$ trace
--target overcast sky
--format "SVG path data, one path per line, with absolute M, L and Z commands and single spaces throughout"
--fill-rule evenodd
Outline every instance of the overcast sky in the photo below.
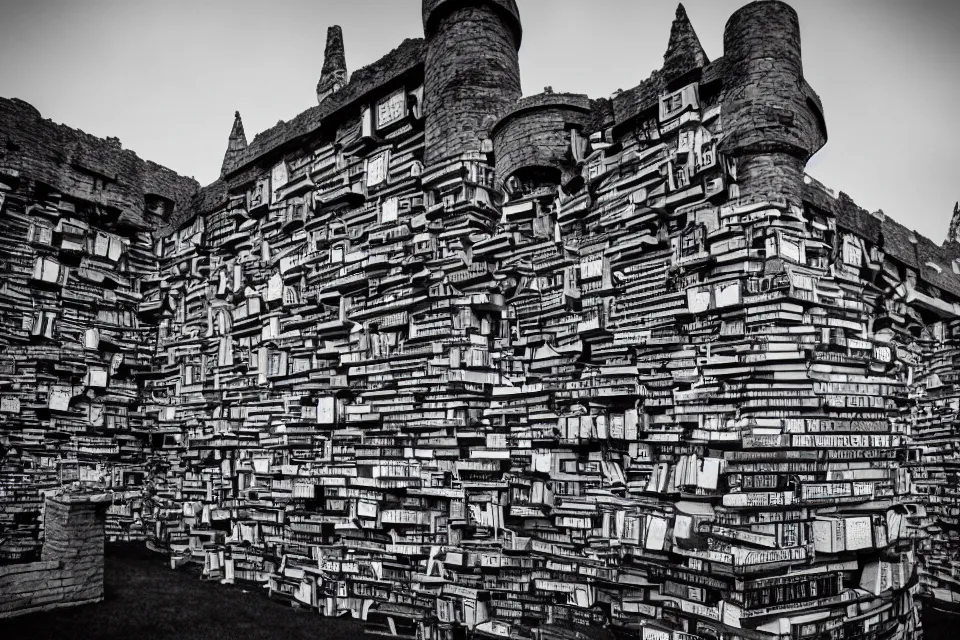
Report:
M 0 96 L 21 98 L 37 107 L 43 116 L 102 137 L 115 136 L 140 155 L 207 184 L 217 178 L 235 110 L 240 111 L 249 137 L 314 105 L 327 25 L 342 25 L 349 71 L 373 62 L 405 38 L 423 36 L 418 0 L 11 0 L 0 19 Z M 939 242 L 943 239 L 954 203 L 960 196 L 960 148 L 955 121 L 960 112 L 960 2 L 953 0 L 792 0 L 801 22 L 805 76 L 823 100 L 830 141 L 809 163 L 808 172 L 832 188 L 845 191 L 867 210 L 879 210 Z M 520 58 L 524 95 L 539 93 L 545 86 L 602 98 L 636 85 L 661 65 L 677 3 L 670 0 L 517 0 L 525 28 Z M 685 0 L 684 5 L 710 59 L 721 57 L 723 25 L 744 0 Z

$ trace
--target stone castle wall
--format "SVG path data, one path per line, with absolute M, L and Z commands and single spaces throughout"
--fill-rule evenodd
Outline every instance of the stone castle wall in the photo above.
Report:
M 118 141 L 105 141 L 42 118 L 36 110 L 20 100 L 0 100 L 0 235 L 2 282 L 0 289 L 0 323 L 3 327 L 0 367 L 6 383 L 0 391 L 0 537 L 0 559 L 36 559 L 42 540 L 41 519 L 42 491 L 77 481 L 118 487 L 141 482 L 151 438 L 146 430 L 137 376 L 151 370 L 156 350 L 156 329 L 148 305 L 142 307 L 142 283 L 157 275 L 158 261 L 153 249 L 153 234 L 192 207 L 198 184 L 121 148 Z M 142 536 L 142 523 L 137 524 L 138 504 L 116 507 L 110 533 L 116 537 Z

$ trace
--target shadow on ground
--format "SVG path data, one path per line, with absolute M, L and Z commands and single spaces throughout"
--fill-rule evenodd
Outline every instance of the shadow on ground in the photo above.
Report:
M 0 638 L 23 640 L 130 640 L 248 640 L 299 639 L 352 640 L 362 636 L 362 624 L 356 621 L 325 618 L 316 613 L 293 608 L 269 599 L 255 587 L 241 587 L 201 581 L 197 575 L 183 570 L 171 571 L 164 556 L 150 552 L 139 543 L 108 546 L 105 570 L 105 599 L 102 603 L 33 614 L 10 619 L 0 619 Z
M 201 581 L 196 573 L 185 570 L 171 571 L 165 557 L 148 551 L 140 542 L 108 546 L 105 571 L 105 600 L 99 604 L 63 609 L 0 620 L 0 638 L 22 640 L 238 640 L 317 640 L 356 640 L 363 637 L 362 624 L 356 621 L 326 618 L 312 612 L 296 609 L 269 599 L 255 587 L 245 587 Z M 960 637 L 960 614 L 924 607 L 925 640 L 953 640 Z
M 955 640 L 960 637 L 960 612 L 948 611 L 932 606 L 926 605 L 922 610 L 921 614 L 924 630 L 924 640 Z

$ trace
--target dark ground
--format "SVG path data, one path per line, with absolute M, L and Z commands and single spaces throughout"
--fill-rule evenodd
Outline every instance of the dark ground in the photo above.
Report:
M 361 622 L 326 618 L 316 613 L 295 609 L 267 598 L 260 588 L 201 581 L 197 574 L 185 569 L 171 570 L 165 557 L 145 549 L 142 542 L 108 546 L 105 568 L 105 599 L 101 603 L 32 614 L 10 619 L 0 619 L 0 638 L 14 640 L 257 640 L 290 639 L 355 640 L 363 637 Z
M 260 588 L 201 581 L 197 574 L 186 569 L 171 571 L 165 557 L 147 550 L 141 542 L 107 546 L 105 572 L 105 599 L 101 603 L 32 614 L 11 619 L 0 619 L 0 638 L 22 640 L 268 640 L 280 638 L 287 640 L 357 640 L 364 637 L 361 622 L 327 618 L 316 613 L 295 609 L 267 598 Z M 952 613 L 924 607 L 925 640 L 952 640 L 960 637 L 960 612 Z
M 960 637 L 960 612 L 952 612 L 929 606 L 925 606 L 922 610 L 921 616 L 924 628 L 924 640 L 954 640 Z

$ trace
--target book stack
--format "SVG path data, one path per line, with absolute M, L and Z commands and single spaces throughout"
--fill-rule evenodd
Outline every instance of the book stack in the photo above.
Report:
M 467 548 L 497 548 L 503 535 L 504 462 L 511 454 L 504 432 L 498 439 L 481 421 L 490 401 L 485 391 L 499 380 L 500 341 L 509 325 L 501 320 L 505 304 L 495 281 L 495 245 L 475 254 L 473 246 L 491 232 L 500 217 L 492 170 L 480 155 L 455 158 L 423 174 L 423 118 L 414 107 L 420 87 L 400 88 L 364 106 L 359 119 L 340 128 L 335 139 L 311 151 L 287 157 L 207 215 L 197 217 L 154 245 L 159 269 L 144 281 L 141 314 L 158 324 L 157 355 L 152 375 L 144 376 L 145 414 L 154 424 L 147 520 L 151 546 L 171 551 L 173 565 L 195 561 L 208 579 L 261 582 L 272 596 L 332 614 L 365 618 L 372 632 L 413 636 L 419 628 L 435 628 L 437 607 L 446 607 L 444 628 L 483 622 L 487 605 L 470 588 L 438 599 L 452 569 L 444 569 L 445 545 L 461 550 L 464 575 L 474 574 Z
M 943 603 L 960 603 L 960 575 L 955 568 L 957 547 L 960 542 L 960 494 L 956 489 L 960 462 L 956 449 L 960 393 L 954 363 L 960 352 L 957 340 L 958 322 L 937 322 L 924 329 L 921 342 L 923 349 L 912 388 L 916 404 L 913 420 L 910 466 L 920 508 L 909 514 L 919 545 L 919 554 L 923 561 L 920 567 L 920 581 L 925 594 Z
M 137 313 L 140 277 L 155 267 L 149 232 L 118 222 L 120 216 L 108 207 L 61 193 L 55 186 L 8 172 L 0 176 L 0 243 L 3 255 L 3 282 L 0 288 L 0 321 L 5 329 L 0 339 L 0 441 L 5 454 L 0 471 L 0 512 L 0 557 L 9 560 L 34 558 L 40 550 L 42 492 L 57 486 L 79 483 L 117 490 L 140 486 L 149 446 L 142 424 L 135 419 L 141 396 L 135 377 L 153 366 L 152 328 L 141 323 Z M 144 537 L 138 500 L 111 509 L 107 532 L 110 539 L 136 539 Z
M 926 496 L 950 491 L 931 484 L 945 477 L 928 464 L 914 482 L 915 440 L 945 403 L 928 388 L 918 388 L 952 352 L 934 349 L 915 327 L 949 318 L 949 304 L 921 282 L 904 295 L 891 295 L 905 278 L 905 262 L 856 226 L 857 217 L 833 201 L 738 201 L 735 163 L 716 151 L 723 132 L 717 105 L 692 99 L 678 112 L 655 113 L 616 138 L 611 129 L 570 133 L 569 164 L 562 184 L 536 177 L 511 181 L 504 192 L 483 152 L 424 167 L 422 121 L 412 108 L 420 88 L 405 87 L 361 102 L 359 118 L 340 127 L 333 140 L 301 148 L 230 192 L 214 209 L 155 242 L 156 271 L 140 279 L 142 322 L 157 324 L 155 361 L 142 376 L 144 405 L 137 416 L 151 431 L 147 480 L 152 490 L 141 506 L 150 546 L 171 552 L 171 564 L 197 563 L 206 579 L 264 584 L 271 596 L 324 613 L 365 619 L 369 633 L 413 638 L 452 639 L 464 630 L 480 636 L 527 637 L 529 628 L 609 624 L 650 637 L 809 638 L 914 633 L 918 541 Z M 937 410 L 915 410 L 936 396 Z
M 334 100 L 254 140 L 256 147 L 199 196 L 173 232 L 126 228 L 110 207 L 66 196 L 51 186 L 0 173 L 3 348 L 0 352 L 0 524 L 2 560 L 28 559 L 39 550 L 42 490 L 75 482 L 123 490 L 125 499 L 110 506 L 109 535 L 169 553 L 172 568 L 192 563 L 208 581 L 257 583 L 274 598 L 327 615 L 361 618 L 371 634 L 422 640 L 454 640 L 470 636 L 548 640 L 603 626 L 651 640 L 725 639 L 917 638 L 919 592 L 950 602 L 959 598 L 956 421 L 960 272 L 950 252 L 809 182 L 779 200 L 753 198 L 738 171 L 744 161 L 720 153 L 725 134 L 718 93 L 695 83 L 649 92 L 650 104 L 615 126 L 598 112 L 592 131 L 563 127 L 537 161 L 558 164 L 497 175 L 489 146 L 424 166 L 423 79 L 409 69 L 360 92 L 387 67 L 365 71 Z

